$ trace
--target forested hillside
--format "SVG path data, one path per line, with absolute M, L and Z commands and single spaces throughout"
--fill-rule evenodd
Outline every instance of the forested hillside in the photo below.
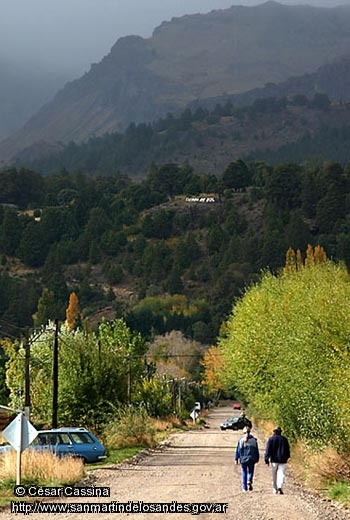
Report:
M 323 246 L 330 257 L 350 263 L 349 215 L 350 211 L 350 168 L 336 163 L 325 163 L 301 165 L 284 163 L 274 167 L 262 161 L 245 162 L 238 160 L 233 162 L 219 175 L 200 175 L 189 165 L 166 164 L 152 167 L 144 181 L 136 182 L 122 175 L 90 177 L 82 174 L 65 172 L 47 177 L 28 170 L 9 170 L 0 174 L 0 246 L 1 256 L 0 301 L 1 334 L 22 335 L 26 327 L 37 326 L 52 319 L 64 320 L 69 294 L 74 291 L 78 296 L 81 311 L 92 327 L 103 318 L 125 317 L 128 325 L 148 337 L 180 329 L 187 337 L 206 344 L 214 342 L 223 319 L 231 309 L 233 299 L 266 268 L 277 270 L 284 265 L 285 253 L 289 246 L 305 250 L 308 244 Z
M 216 174 L 223 171 L 231 161 L 242 159 L 263 159 L 275 165 L 281 162 L 300 162 L 317 159 L 338 161 L 344 164 L 350 159 L 348 140 L 350 125 L 350 105 L 345 103 L 331 104 L 327 94 L 317 93 L 310 98 L 300 94 L 289 97 L 270 97 L 257 99 L 250 105 L 236 108 L 229 99 L 225 104 L 216 104 L 211 110 L 200 107 L 188 109 L 176 116 L 171 114 L 150 124 L 131 124 L 124 133 L 113 133 L 97 138 L 91 139 L 80 145 L 73 142 L 57 151 L 43 146 L 26 150 L 17 156 L 17 165 L 29 167 L 44 174 L 57 173 L 63 169 L 98 174 L 122 173 L 134 178 L 145 178 L 152 164 L 175 163 L 179 164 L 190 163 L 198 173 Z

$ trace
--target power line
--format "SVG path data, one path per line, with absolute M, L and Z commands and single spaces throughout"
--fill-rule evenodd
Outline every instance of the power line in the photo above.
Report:
M 1 323 L 3 324 L 7 327 L 9 327 L 15 329 L 16 329 L 22 332 L 26 332 L 27 330 L 27 328 L 26 327 L 22 327 L 13 323 L 12 323 L 8 321 L 3 318 L 0 318 L 0 325 Z

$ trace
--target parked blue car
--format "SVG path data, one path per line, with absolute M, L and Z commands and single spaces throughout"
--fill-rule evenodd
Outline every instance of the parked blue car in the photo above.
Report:
M 90 463 L 100 461 L 106 459 L 106 451 L 104 447 L 99 441 L 91 432 L 84 428 L 63 427 L 65 428 L 38 431 L 38 435 L 30 446 L 30 449 L 36 449 L 40 451 L 51 451 L 59 457 L 70 455 L 74 457 L 80 458 L 86 463 Z

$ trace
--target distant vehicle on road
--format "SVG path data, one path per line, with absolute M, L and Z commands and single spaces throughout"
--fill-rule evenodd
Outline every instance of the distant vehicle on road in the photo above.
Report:
M 239 417 L 230 417 L 220 424 L 220 428 L 223 432 L 224 431 L 228 429 L 235 430 L 243 429 L 245 427 L 243 426 L 248 426 L 252 429 L 252 422 L 245 416 L 241 416 Z
M 233 404 L 233 409 L 237 410 L 241 410 L 241 405 L 238 401 L 234 401 Z

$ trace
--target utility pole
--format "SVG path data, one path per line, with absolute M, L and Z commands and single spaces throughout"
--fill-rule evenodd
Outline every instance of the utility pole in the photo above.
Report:
M 183 377 L 179 379 L 178 380 L 178 413 L 181 414 L 182 408 L 182 386 L 186 380 L 186 379 L 187 378 Z
M 26 341 L 25 346 L 25 409 L 25 416 L 28 421 L 30 420 L 30 408 L 31 404 L 30 393 L 30 344 L 28 336 L 25 341 Z
M 130 406 L 131 403 L 131 367 L 130 354 L 127 354 L 127 401 Z
M 56 319 L 55 322 L 54 343 L 53 346 L 53 381 L 52 414 L 52 428 L 57 428 L 57 421 L 58 399 L 58 319 Z

